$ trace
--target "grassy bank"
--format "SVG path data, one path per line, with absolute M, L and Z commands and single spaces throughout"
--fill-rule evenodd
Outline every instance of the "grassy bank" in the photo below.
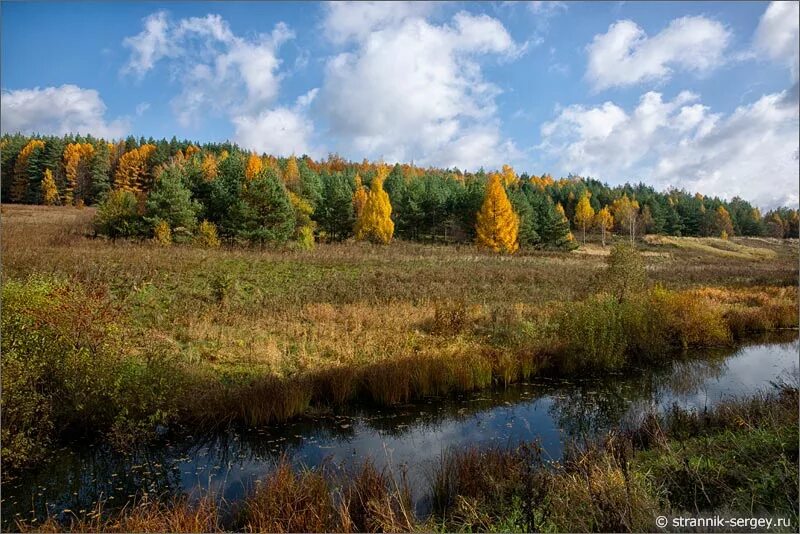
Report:
M 368 461 L 354 471 L 344 474 L 324 466 L 318 469 L 295 471 L 284 461 L 239 503 L 227 504 L 209 497 L 194 503 L 181 500 L 164 503 L 144 501 L 128 509 L 106 514 L 99 510 L 60 524 L 51 518 L 42 525 L 20 524 L 21 530 L 62 531 L 224 531 L 316 532 L 439 531 L 534 531 L 555 532 L 654 531 L 656 516 L 716 514 L 743 516 L 781 516 L 798 522 L 798 393 L 796 385 L 785 385 L 747 399 L 729 400 L 711 411 L 697 412 L 675 409 L 663 415 L 650 414 L 637 428 L 618 429 L 592 445 L 574 446 L 561 463 L 545 462 L 536 443 L 509 448 L 452 450 L 444 454 L 431 479 L 432 515 L 421 520 L 412 513 L 412 495 L 402 480 L 376 470 Z
M 355 401 L 395 404 L 421 397 L 507 384 L 535 374 L 617 369 L 637 360 L 665 358 L 664 353 L 686 347 L 730 344 L 753 333 L 797 326 L 797 252 L 795 244 L 766 240 L 742 240 L 742 246 L 770 252 L 739 254 L 724 261 L 697 248 L 642 243 L 639 267 L 650 281 L 620 294 L 620 277 L 609 273 L 606 254 L 540 253 L 515 258 L 478 253 L 475 249 L 400 243 L 388 248 L 350 243 L 320 246 L 312 252 L 245 249 L 204 250 L 185 246 L 163 247 L 141 242 L 110 242 L 89 237 L 90 209 L 3 207 L 3 461 L 7 470 L 35 464 L 62 434 L 100 431 L 120 445 L 176 422 L 204 427 L 232 422 L 254 425 L 280 421 L 312 408 L 327 409 Z

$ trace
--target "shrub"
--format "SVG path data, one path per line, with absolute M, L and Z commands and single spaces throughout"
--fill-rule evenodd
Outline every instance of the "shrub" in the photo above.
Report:
M 46 278 L 32 278 L 24 282 L 9 281 L 3 286 L 2 343 L 2 451 L 4 466 L 13 471 L 27 466 L 42 458 L 50 444 L 60 435 L 75 431 L 115 431 L 126 428 L 133 430 L 138 437 L 158 424 L 167 422 L 180 390 L 179 382 L 170 367 L 156 361 L 142 361 L 131 356 L 119 357 L 125 350 L 124 340 L 118 335 L 122 318 L 105 292 Z
M 624 364 L 628 340 L 625 330 L 622 305 L 614 298 L 606 296 L 594 296 L 582 302 L 576 303 L 563 312 L 559 328 L 559 333 L 566 346 L 564 355 L 560 360 L 560 367 L 566 371 L 573 371 L 580 368 L 593 369 L 610 369 L 617 368 Z
M 220 245 L 220 241 L 218 235 L 217 228 L 215 224 L 204 219 L 199 225 L 196 240 L 197 243 L 206 248 L 218 248 Z
M 644 290 L 647 282 L 647 277 L 644 262 L 640 254 L 633 245 L 625 243 L 618 243 L 612 248 L 603 282 L 604 288 L 609 292 L 620 302 L 627 299 Z
M 138 200 L 132 192 L 123 190 L 112 190 L 98 206 L 97 212 L 94 221 L 95 228 L 98 233 L 109 236 L 113 239 L 138 236 L 144 232 L 144 221 L 140 213 Z
M 166 221 L 160 220 L 155 224 L 154 231 L 154 241 L 159 245 L 164 246 L 168 246 L 172 244 L 172 233 L 169 225 Z

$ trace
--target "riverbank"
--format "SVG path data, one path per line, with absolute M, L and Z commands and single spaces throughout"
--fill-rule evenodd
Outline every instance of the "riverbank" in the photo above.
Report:
M 143 439 L 177 423 L 204 428 L 236 423 L 248 426 L 270 424 L 310 411 L 329 410 L 356 402 L 392 405 L 431 396 L 505 385 L 544 373 L 561 375 L 617 370 L 635 361 L 662 358 L 685 347 L 728 345 L 759 332 L 797 326 L 797 247 L 774 241 L 747 240 L 749 246 L 771 251 L 767 254 L 740 254 L 723 261 L 701 249 L 641 244 L 640 265 L 650 282 L 631 294 L 617 295 L 618 281 L 608 274 L 607 257 L 593 254 L 542 253 L 514 258 L 478 253 L 474 249 L 397 243 L 391 249 L 353 244 L 325 245 L 312 252 L 231 249 L 210 251 L 178 246 L 167 249 L 147 243 L 113 243 L 87 237 L 89 210 L 4 207 L 3 242 L 4 292 L 3 335 L 3 455 L 6 472 L 36 464 L 62 436 L 99 432 L 121 446 Z
M 427 491 L 432 496 L 432 513 L 423 519 L 413 513 L 413 494 L 401 475 L 397 477 L 367 461 L 344 473 L 327 465 L 314 469 L 295 469 L 285 459 L 239 502 L 227 503 L 208 495 L 198 500 L 141 500 L 119 512 L 102 513 L 102 507 L 82 514 L 70 512 L 61 523 L 52 517 L 41 524 L 17 523 L 20 530 L 54 532 L 64 530 L 94 532 L 153 531 L 269 531 L 273 532 L 374 531 L 655 531 L 654 517 L 711 514 L 784 517 L 797 524 L 798 450 L 797 385 L 793 381 L 749 397 L 725 401 L 708 411 L 673 409 L 662 414 L 650 413 L 637 426 L 620 426 L 586 445 L 575 443 L 560 462 L 548 462 L 537 442 L 510 447 L 459 448 L 446 451 L 434 468 Z

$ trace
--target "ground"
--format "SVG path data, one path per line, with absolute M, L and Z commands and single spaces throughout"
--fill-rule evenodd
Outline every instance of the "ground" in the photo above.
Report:
M 559 303 L 583 299 L 603 288 L 599 275 L 605 268 L 608 248 L 592 242 L 571 253 L 533 251 L 510 256 L 481 253 L 470 245 L 444 246 L 399 242 L 386 246 L 355 243 L 320 244 L 312 251 L 225 248 L 208 250 L 186 245 L 164 247 L 148 242 L 113 242 L 91 235 L 92 209 L 8 205 L 3 207 L 2 250 L 5 276 L 16 280 L 38 272 L 69 278 L 89 288 L 108 291 L 124 311 L 129 336 L 171 344 L 187 360 L 216 368 L 258 370 L 283 376 L 307 369 L 353 363 L 366 363 L 430 351 L 455 350 L 456 345 L 480 343 L 471 335 L 464 335 L 447 321 L 437 329 L 436 318 L 454 312 L 483 324 L 506 314 L 531 314 Z M 795 285 L 797 278 L 797 243 L 761 238 L 706 239 L 646 236 L 641 244 L 650 280 L 670 289 L 716 286 L 730 288 Z

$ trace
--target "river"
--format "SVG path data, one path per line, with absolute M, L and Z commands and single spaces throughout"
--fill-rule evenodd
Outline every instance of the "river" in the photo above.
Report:
M 298 466 L 316 466 L 324 462 L 343 470 L 370 457 L 377 466 L 406 471 L 419 511 L 423 508 L 427 476 L 447 447 L 510 445 L 538 439 L 547 458 L 559 459 L 564 443 L 592 436 L 622 424 L 634 424 L 647 411 L 679 406 L 697 409 L 709 408 L 726 398 L 749 395 L 770 388 L 773 381 L 797 376 L 799 348 L 796 331 L 765 342 L 745 345 L 734 350 L 694 352 L 659 366 L 636 367 L 594 378 L 568 379 L 542 378 L 500 389 L 442 398 L 386 409 L 362 407 L 335 414 L 321 413 L 267 428 L 230 429 L 203 436 L 181 435 L 123 453 L 101 444 L 76 443 L 63 447 L 43 467 L 2 485 L 2 523 L 7 526 L 15 518 L 42 518 L 47 512 L 59 515 L 65 510 L 91 510 L 99 498 L 105 500 L 107 508 L 122 505 L 141 494 L 168 496 L 186 493 L 194 497 L 210 489 L 229 502 L 237 500 L 284 455 Z

